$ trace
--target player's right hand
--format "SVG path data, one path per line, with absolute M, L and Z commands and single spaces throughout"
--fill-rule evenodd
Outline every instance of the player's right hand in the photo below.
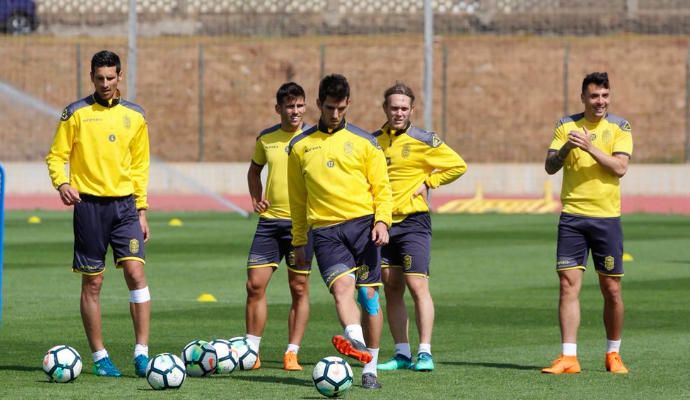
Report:
M 305 246 L 298 246 L 294 248 L 295 264 L 298 267 L 303 267 L 307 265 Z
M 64 205 L 69 206 L 73 205 L 77 203 L 82 202 L 78 191 L 76 190 L 67 183 L 63 183 L 65 184 L 60 185 L 58 189 L 60 197 Z

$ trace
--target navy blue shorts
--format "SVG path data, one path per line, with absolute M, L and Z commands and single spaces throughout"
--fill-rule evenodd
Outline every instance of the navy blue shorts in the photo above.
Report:
M 403 221 L 393 224 L 390 230 L 390 239 L 389 244 L 383 247 L 381 251 L 381 264 L 382 268 L 392 267 L 403 268 L 403 273 L 407 275 L 416 275 L 429 276 L 431 239 L 432 235 L 430 214 L 427 212 L 409 214 Z
M 249 253 L 247 264 L 247 269 L 270 267 L 276 269 L 279 265 L 282 259 L 285 258 L 288 269 L 301 274 L 309 274 L 311 270 L 312 248 L 312 243 L 311 234 L 308 235 L 309 241 L 305 248 L 308 265 L 299 267 L 295 263 L 294 252 L 294 248 L 291 243 L 292 239 L 291 230 L 292 225 L 291 220 L 279 219 L 272 219 L 260 218 L 256 230 L 252 244 Z
M 73 226 L 75 239 L 74 248 L 73 271 L 85 274 L 101 274 L 105 269 L 105 259 L 108 245 L 112 247 L 115 266 L 121 267 L 122 262 L 128 260 L 145 261 L 143 232 L 140 223 L 133 196 L 119 197 L 99 197 L 80 193 L 81 202 L 74 204 Z
M 336 225 L 313 229 L 314 250 L 319 267 L 320 273 L 329 289 L 335 280 L 352 273 L 356 273 L 356 286 L 381 286 L 380 259 L 380 249 L 371 239 L 374 215 L 369 215 L 350 220 Z
M 599 274 L 610 276 L 624 276 L 622 259 L 623 253 L 623 235 L 619 217 L 607 218 L 598 218 L 579 216 L 563 213 L 560 217 L 558 229 L 557 256 L 557 271 L 573 269 L 580 269 L 585 270 L 590 249 L 596 270 Z

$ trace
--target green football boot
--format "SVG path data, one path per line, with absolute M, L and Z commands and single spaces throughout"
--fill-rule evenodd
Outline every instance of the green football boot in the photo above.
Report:
M 415 371 L 424 372 L 428 372 L 433 371 L 434 365 L 432 357 L 429 353 L 424 352 L 418 354 L 417 358 L 417 362 L 413 364 L 410 368 Z
M 409 369 L 412 364 L 412 359 L 400 354 L 395 354 L 392 358 L 382 363 L 377 364 L 377 370 L 388 371 L 403 369 Z

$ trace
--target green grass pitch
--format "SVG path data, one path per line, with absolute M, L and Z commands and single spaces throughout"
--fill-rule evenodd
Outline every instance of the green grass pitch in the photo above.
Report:
M 626 251 L 636 259 L 625 264 L 624 295 L 627 316 L 621 353 L 631 372 L 628 376 L 613 376 L 604 371 L 605 339 L 601 314 L 602 302 L 594 271 L 587 271 L 581 297 L 582 322 L 579 334 L 579 356 L 584 372 L 575 376 L 549 376 L 539 373 L 560 351 L 557 317 L 557 279 L 553 268 L 557 216 L 434 215 L 431 287 L 436 307 L 436 321 L 432 348 L 437 369 L 430 374 L 402 371 L 379 373 L 383 389 L 373 394 L 358 387 L 361 365 L 351 361 L 356 376 L 355 385 L 347 394 L 347 398 L 406 399 L 689 399 L 690 381 L 687 377 L 690 349 L 690 216 L 628 215 L 623 218 Z M 284 265 L 277 271 L 269 288 L 269 320 L 261 348 L 263 369 L 207 378 L 189 378 L 178 392 L 153 392 L 144 379 L 135 378 L 131 361 L 133 336 L 128 307 L 128 293 L 120 272 L 108 266 L 102 297 L 106 346 L 125 376 L 116 380 L 92 376 L 92 362 L 79 317 L 79 276 L 70 272 L 72 245 L 70 212 L 10 212 L 6 217 L 3 320 L 0 329 L 0 399 L 168 398 L 299 399 L 320 398 L 311 382 L 311 367 L 323 356 L 336 355 L 329 338 L 340 331 L 332 301 L 317 272 L 311 279 L 311 317 L 300 355 L 305 372 L 283 372 L 282 355 L 286 344 L 289 301 Z M 147 247 L 147 272 L 153 300 L 150 353 L 177 352 L 191 339 L 227 338 L 244 334 L 245 260 L 256 222 L 225 213 L 153 213 L 149 216 L 153 236 Z M 49 384 L 41 369 L 42 354 L 55 344 L 68 344 L 78 349 L 84 360 L 84 372 L 71 384 Z M 385 325 L 380 359 L 391 357 L 392 341 Z M 212 293 L 219 301 L 215 303 L 200 303 L 195 300 L 202 293 Z M 169 227 L 167 221 L 175 216 L 183 220 L 183 227 Z M 42 218 L 42 224 L 27 224 L 27 217 L 36 214 Z M 416 350 L 416 334 L 411 321 L 412 345 Z

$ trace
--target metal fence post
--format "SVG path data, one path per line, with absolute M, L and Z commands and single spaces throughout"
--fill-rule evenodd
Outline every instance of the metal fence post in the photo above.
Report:
M 690 162 L 690 44 L 688 47 L 688 52 L 686 60 L 686 77 L 685 116 L 685 144 L 684 159 L 685 163 Z
M 569 63 L 570 43 L 566 43 L 564 51 L 563 66 L 563 116 L 568 115 L 568 98 L 569 94 L 568 90 L 569 68 Z
M 4 235 L 4 208 L 5 186 L 5 170 L 2 164 L 0 164 L 0 324 L 2 321 L 3 291 L 2 289 L 3 285 L 3 272 L 4 274 L 3 259 Z
M 205 68 L 204 57 L 204 45 L 200 43 L 198 47 L 198 161 L 202 163 L 204 156 L 205 136 L 204 113 L 204 72 Z

